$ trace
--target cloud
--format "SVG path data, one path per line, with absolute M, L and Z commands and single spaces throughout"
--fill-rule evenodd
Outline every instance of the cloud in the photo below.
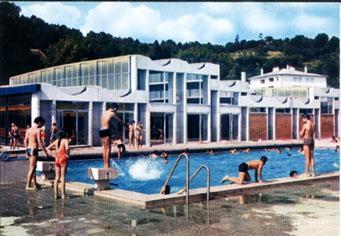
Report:
M 98 4 L 95 8 L 89 10 L 84 26 L 81 27 L 81 31 L 85 34 L 91 30 L 97 32 L 103 31 L 111 33 L 115 36 L 126 37 L 132 37 L 153 40 L 157 39 L 162 40 L 172 39 L 176 41 L 186 42 L 188 41 L 213 42 L 218 42 L 218 38 L 228 36 L 235 30 L 231 22 L 225 19 L 216 19 L 202 13 L 184 15 L 177 19 L 172 19 L 162 20 L 160 11 L 150 8 L 143 4 L 135 6 L 130 3 L 115 2 L 111 3 L 107 2 Z
M 93 31 L 98 32 L 102 31 L 111 33 L 115 36 L 126 37 L 138 36 L 147 37 L 153 34 L 154 27 L 161 22 L 160 16 L 160 12 L 152 9 L 142 4 L 136 7 L 133 7 L 132 4 L 124 2 L 105 2 L 99 4 L 94 8 L 89 11 L 87 16 L 85 20 L 85 24 L 81 27 L 81 31 L 85 34 L 92 30 Z
M 332 21 L 326 17 L 315 16 L 306 14 L 301 14 L 296 17 L 293 21 L 293 26 L 295 27 L 302 32 L 312 32 L 310 31 L 317 32 L 324 32 L 332 27 Z
M 225 15 L 230 13 L 234 11 L 237 5 L 237 3 L 232 3 L 214 2 L 206 2 L 201 5 L 201 10 L 204 12 L 208 12 L 208 13 L 220 15 L 223 14 Z
M 244 26 L 253 31 L 261 33 L 268 33 L 275 32 L 282 28 L 283 27 L 283 23 L 279 20 L 278 21 L 278 17 L 272 15 L 270 11 L 268 11 L 262 6 L 258 4 L 253 4 L 249 3 L 248 6 L 243 9 L 243 22 Z
M 234 32 L 234 28 L 231 22 L 225 19 L 215 19 L 209 16 L 202 13 L 199 13 L 195 15 L 186 15 L 176 20 L 169 20 L 162 23 L 157 27 L 157 32 L 159 36 L 167 39 L 170 38 L 175 40 L 184 42 L 191 41 L 211 42 L 216 43 L 218 38 L 231 36 Z
M 58 24 L 62 24 L 66 25 L 70 27 L 76 27 L 78 22 L 81 17 L 81 11 L 77 7 L 71 6 L 57 2 L 50 2 L 46 3 L 38 3 L 27 6 L 21 7 L 22 11 L 20 12 L 24 15 L 29 17 L 34 15 L 40 18 L 49 23 Z
M 203 3 L 201 7 L 202 11 L 210 14 L 223 16 L 226 19 L 228 19 L 238 26 L 239 30 L 241 30 L 240 27 L 243 27 L 254 32 L 261 33 L 267 33 L 278 30 L 282 26 L 282 22 L 277 18 L 280 18 L 271 12 L 276 8 L 272 4 L 256 3 L 220 3 L 211 2 L 207 3 Z

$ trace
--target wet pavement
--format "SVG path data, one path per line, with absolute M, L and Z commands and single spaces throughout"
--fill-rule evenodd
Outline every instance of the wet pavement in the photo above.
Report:
M 64 200 L 60 199 L 54 200 L 52 188 L 44 188 L 36 192 L 24 192 L 24 184 L 0 185 L 0 214 L 1 218 L 0 235 L 197 235 L 300 235 L 304 234 L 311 235 L 339 235 L 339 180 L 320 183 L 290 186 L 290 188 L 275 189 L 255 194 L 210 201 L 209 207 L 206 202 L 191 204 L 187 206 L 174 206 L 166 208 L 142 209 L 110 200 L 88 196 L 79 196 L 68 193 L 68 198 Z

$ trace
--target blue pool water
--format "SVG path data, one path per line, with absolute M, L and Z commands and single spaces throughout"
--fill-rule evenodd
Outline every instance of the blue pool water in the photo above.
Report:
M 255 159 L 259 159 L 262 155 L 268 156 L 268 161 L 264 167 L 263 172 L 263 179 L 274 179 L 288 176 L 291 170 L 297 170 L 299 174 L 304 172 L 304 165 L 305 163 L 304 156 L 295 149 L 287 150 L 283 149 L 281 154 L 259 150 L 254 150 L 250 153 L 244 153 L 230 154 L 226 152 L 218 152 L 212 156 L 205 153 L 194 153 L 189 155 L 190 159 L 190 175 L 202 164 L 206 165 L 210 168 L 211 174 L 211 186 L 220 185 L 220 181 L 226 174 L 232 176 L 238 176 L 238 167 L 240 163 Z M 156 159 L 152 159 L 145 157 L 132 157 L 127 159 L 115 160 L 112 164 L 120 169 L 121 173 L 120 177 L 111 181 L 113 187 L 133 191 L 150 194 L 159 192 L 174 164 L 178 155 L 170 155 L 169 164 L 164 164 L 160 158 Z M 330 149 L 315 149 L 315 162 L 317 174 L 331 172 L 339 171 L 339 154 Z M 67 176 L 67 180 L 89 183 L 95 183 L 87 177 L 87 169 L 90 167 L 103 167 L 102 160 L 95 160 L 70 161 Z M 182 159 L 179 164 L 170 182 L 171 192 L 175 192 L 179 190 L 183 187 L 185 182 L 186 164 L 185 159 Z M 206 187 L 206 175 L 203 170 L 191 183 L 191 188 Z M 255 172 L 250 171 L 252 179 Z M 292 156 L 287 156 L 289 152 Z

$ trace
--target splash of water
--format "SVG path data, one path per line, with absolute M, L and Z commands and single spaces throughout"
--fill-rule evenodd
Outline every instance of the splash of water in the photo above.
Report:
M 124 172 L 117 163 L 113 160 L 111 160 L 111 166 L 117 169 L 119 173 L 120 176 L 125 176 L 125 173 Z
M 339 165 L 338 164 L 334 162 L 333 165 L 333 167 L 338 168 L 339 168 Z
M 135 179 L 140 181 L 156 179 L 160 178 L 162 174 L 163 170 L 160 162 L 156 160 L 148 159 L 138 159 L 137 161 L 132 164 L 129 168 L 129 173 L 131 177 Z

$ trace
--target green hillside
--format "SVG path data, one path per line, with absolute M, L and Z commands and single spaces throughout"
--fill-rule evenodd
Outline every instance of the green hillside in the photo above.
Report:
M 270 36 L 264 37 L 260 36 L 258 40 L 240 40 L 238 34 L 233 42 L 228 42 L 224 45 L 202 44 L 198 42 L 176 43 L 172 40 L 150 43 L 142 43 L 131 38 L 122 38 L 107 34 L 90 32 L 85 36 L 77 29 L 71 29 L 64 26 L 49 24 L 34 16 L 30 18 L 20 15 L 20 9 L 14 3 L 0 2 L 0 61 L 0 84 L 8 84 L 8 78 L 14 75 L 51 66 L 92 59 L 130 54 L 142 54 L 155 59 L 174 57 L 193 62 L 201 62 L 206 61 L 221 64 L 221 79 L 240 79 L 240 71 L 245 71 L 248 77 L 259 74 L 261 67 L 266 73 L 276 66 L 284 67 L 288 64 L 302 70 L 304 66 L 308 66 L 309 72 L 323 74 L 328 76 L 328 86 L 339 87 L 339 37 L 330 37 L 324 33 L 320 33 L 314 38 L 308 38 L 302 35 L 298 35 L 292 38 L 276 39 Z

